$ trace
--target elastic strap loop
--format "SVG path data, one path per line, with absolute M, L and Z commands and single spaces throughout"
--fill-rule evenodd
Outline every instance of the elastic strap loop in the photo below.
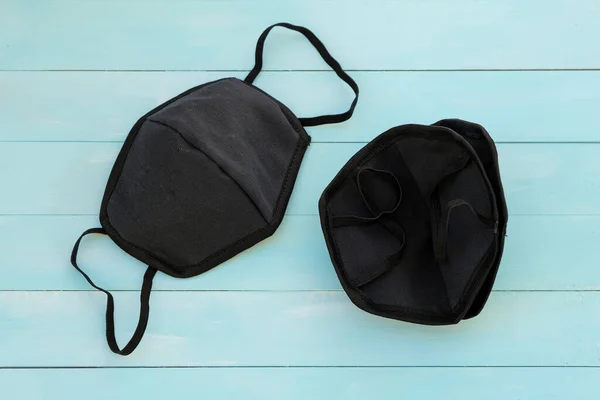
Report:
M 106 337 L 109 348 L 116 354 L 125 356 L 131 354 L 139 344 L 145 332 L 149 317 L 149 300 L 152 286 L 152 282 L 157 270 L 149 266 L 144 276 L 140 299 L 140 311 L 139 320 L 135 331 L 130 340 L 124 348 L 120 349 L 117 344 L 115 335 L 114 312 L 114 299 L 110 292 L 96 285 L 91 279 L 77 264 L 77 255 L 81 241 L 87 234 L 106 234 L 103 228 L 93 228 L 85 231 L 76 242 L 73 249 L 71 257 L 71 263 L 84 277 L 91 286 L 107 295 L 106 322 Z
M 303 126 L 314 126 L 318 125 L 342 122 L 348 120 L 352 115 L 358 100 L 359 88 L 355 82 L 342 68 L 338 61 L 332 57 L 321 41 L 307 28 L 286 23 L 277 23 L 267 28 L 261 35 L 258 40 L 255 53 L 255 65 L 245 79 L 245 82 L 252 84 L 262 68 L 263 62 L 263 51 L 266 38 L 271 30 L 277 26 L 282 27 L 299 32 L 306 37 L 319 53 L 325 62 L 331 67 L 338 77 L 350 86 L 355 93 L 355 97 L 348 111 L 338 114 L 325 115 L 316 117 L 300 118 L 299 119 Z
M 437 229 L 433 229 L 433 246 L 436 260 L 439 264 L 445 262 L 447 258 L 447 251 L 450 219 L 452 211 L 458 207 L 465 206 L 472 212 L 483 225 L 491 229 L 496 233 L 497 227 L 494 220 L 481 214 L 467 201 L 461 198 L 457 198 L 448 202 L 445 216 L 436 221 Z
M 364 203 L 371 214 L 371 216 L 345 215 L 333 217 L 333 222 L 335 227 L 350 225 L 369 224 L 379 220 L 386 215 L 393 214 L 401 204 L 403 195 L 402 188 L 398 179 L 394 174 L 386 170 L 381 170 L 369 167 L 363 167 L 358 172 L 356 178 L 357 187 Z M 391 179 L 396 193 L 396 200 L 392 208 L 385 210 L 378 210 L 370 200 L 370 197 L 364 188 L 364 184 L 367 177 L 366 172 L 370 172 L 374 175 L 379 175 Z M 374 197 L 379 197 L 376 193 Z
M 355 288 L 359 288 L 373 281 L 381 276 L 395 266 L 401 259 L 403 255 L 406 242 L 406 236 L 404 230 L 395 219 L 390 217 L 399 207 L 402 201 L 403 194 L 401 185 L 396 175 L 389 171 L 385 170 L 381 170 L 369 167 L 363 167 L 358 172 L 356 176 L 356 184 L 363 201 L 371 216 L 348 215 L 332 216 L 332 223 L 334 227 L 340 227 L 370 224 L 378 222 L 399 240 L 400 244 L 397 250 L 388 257 L 381 263 L 372 269 L 368 273 L 354 279 L 351 283 Z M 373 197 L 380 197 L 381 194 L 373 193 L 370 196 L 365 187 L 365 180 L 374 175 L 391 179 L 396 193 L 396 200 L 393 206 L 388 209 L 377 209 L 370 199 Z M 371 175 L 365 174 L 370 171 Z

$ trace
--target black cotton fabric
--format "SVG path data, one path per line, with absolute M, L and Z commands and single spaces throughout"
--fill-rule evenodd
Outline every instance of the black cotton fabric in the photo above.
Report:
M 76 242 L 71 257 L 71 263 L 93 287 L 107 294 L 106 327 L 107 343 L 114 353 L 127 356 L 137 347 L 145 331 L 149 317 L 149 301 L 153 278 L 158 270 L 180 279 L 195 276 L 216 266 L 273 234 L 282 220 L 305 152 L 311 140 L 304 127 L 345 121 L 350 118 L 358 99 L 358 87 L 309 29 L 285 23 L 269 26 L 258 39 L 254 67 L 245 79 L 227 78 L 197 86 L 155 108 L 139 119 L 130 132 L 118 156 L 109 178 L 100 210 L 101 228 L 87 229 Z M 276 26 L 296 31 L 304 35 L 339 77 L 356 93 L 349 110 L 343 113 L 299 119 L 284 105 L 252 84 L 262 67 L 263 49 L 267 34 Z M 137 327 L 130 341 L 122 349 L 117 345 L 114 329 L 114 302 L 111 294 L 94 283 L 77 264 L 77 254 L 83 237 L 89 234 L 106 234 L 127 253 L 148 265 L 140 295 L 140 315 Z
M 319 203 L 322 227 L 332 261 L 344 289 L 354 303 L 363 310 L 382 316 L 423 324 L 452 324 L 479 314 L 489 296 L 501 259 L 508 215 L 499 173 L 497 153 L 493 141 L 485 129 L 479 125 L 460 120 L 443 120 L 431 126 L 409 125 L 395 127 L 380 135 L 351 158 L 325 190 Z
M 232 77 L 204 85 L 182 95 L 142 119 L 130 143 L 126 143 L 109 180 L 100 217 L 102 225 L 118 244 L 130 251 L 136 251 L 136 257 L 173 276 L 180 277 L 192 276 L 210 269 L 224 260 L 270 235 L 282 219 L 302 158 L 310 139 L 298 120 L 285 106 L 243 81 Z

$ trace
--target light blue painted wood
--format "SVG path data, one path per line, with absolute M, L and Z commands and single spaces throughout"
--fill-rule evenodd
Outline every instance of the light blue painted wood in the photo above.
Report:
M 600 51 L 592 39 L 600 35 L 600 8 L 595 0 L 503 1 L 460 0 L 344 1 L 232 1 L 56 2 L 0 0 L 0 226 L 0 366 L 234 366 L 222 368 L 164 369 L 0 369 L 0 393 L 7 398 L 71 399 L 84 393 L 90 398 L 205 396 L 209 398 L 340 398 L 557 399 L 596 399 L 599 368 L 600 297 L 597 243 L 600 193 L 599 144 L 500 144 L 501 165 L 511 214 L 506 250 L 494 292 L 481 317 L 450 327 L 425 327 L 384 319 L 361 312 L 341 292 L 323 243 L 316 213 L 316 200 L 335 172 L 363 144 L 315 143 L 309 148 L 287 217 L 275 236 L 205 275 L 184 281 L 158 274 L 148 333 L 137 352 L 127 359 L 111 355 L 104 342 L 104 295 L 90 290 L 67 262 L 72 244 L 80 230 L 94 224 L 106 178 L 125 134 L 139 115 L 189 86 L 227 75 L 241 76 L 252 65 L 255 40 L 266 25 L 283 19 L 307 25 L 315 31 L 346 68 L 364 70 L 351 72 L 361 86 L 361 99 L 354 118 L 345 124 L 310 129 L 314 142 L 365 142 L 393 125 L 410 122 L 427 123 L 451 116 L 483 123 L 498 142 L 600 142 L 595 116 L 600 102 L 599 71 L 541 72 L 396 72 L 389 70 L 526 69 L 600 69 Z M 345 109 L 351 95 L 320 59 L 301 36 L 280 31 L 268 40 L 265 67 L 270 70 L 320 70 L 264 73 L 256 82 L 302 116 Z M 116 292 L 118 337 L 129 337 L 136 321 L 142 267 L 104 238 L 88 241 L 80 257 L 98 282 L 128 292 Z M 132 72 L 28 72 L 49 69 L 140 70 Z M 5 143 L 22 141 L 110 141 L 114 143 Z M 395 368 L 309 368 L 313 366 L 418 366 Z M 146 72 L 150 70 L 210 70 L 206 72 Z
M 246 69 L 251 67 L 255 42 L 262 30 L 270 24 L 283 20 L 306 25 L 313 29 L 347 69 L 398 69 L 599 68 L 600 51 L 591 38 L 600 37 L 600 11 L 595 0 L 537 0 L 533 1 L 509 0 L 497 2 L 475 0 L 381 1 L 374 6 L 372 1 L 325 1 L 242 1 L 156 2 L 96 2 L 46 1 L 26 2 L 10 0 L 2 2 L 2 22 L 0 26 L 0 69 L 220 69 Z M 269 40 L 265 67 L 279 69 L 322 69 L 327 67 L 299 35 L 280 33 Z
M 595 113 L 600 107 L 600 71 L 554 72 L 351 72 L 361 88 L 360 102 L 352 119 L 345 123 L 309 129 L 313 142 L 333 141 L 338 142 L 368 141 L 388 128 L 405 123 L 429 124 L 443 118 L 458 117 L 480 123 L 486 127 L 497 142 L 566 141 L 600 141 L 600 132 L 596 128 Z M 0 77 L 0 141 L 122 141 L 138 118 L 159 104 L 193 86 L 230 75 L 223 72 L 2 72 Z M 257 79 L 256 84 L 283 102 L 300 117 L 339 112 L 348 108 L 353 93 L 331 72 L 266 72 Z M 244 73 L 240 72 L 233 75 L 243 79 Z
M 0 144 L 0 171 L 11 171 L 0 175 L 0 185 L 4 190 L 0 200 L 0 214 L 97 214 L 108 176 L 120 147 L 120 143 L 5 143 Z M 600 208 L 600 144 L 500 144 L 498 148 L 501 168 L 509 209 L 512 214 L 600 214 Z M 317 202 L 323 190 L 342 166 L 364 144 L 356 143 L 337 144 L 331 143 L 315 143 L 309 147 L 303 162 L 287 212 L 292 215 L 307 214 L 313 215 L 317 213 Z
M 342 292 L 157 292 L 152 294 L 150 319 L 144 339 L 132 356 L 123 357 L 110 353 L 105 342 L 105 295 L 99 292 L 0 292 L 0 338 L 0 365 L 9 367 L 24 366 L 348 366 L 600 366 L 598 335 L 600 328 L 600 292 L 494 292 L 480 316 L 453 326 L 423 326 L 378 317 L 360 310 Z M 115 294 L 117 335 L 122 341 L 130 337 L 138 318 L 139 293 L 121 292 Z
M 436 399 L 442 395 L 445 400 L 483 399 L 492 400 L 526 399 L 531 400 L 597 400 L 597 383 L 600 377 L 600 368 L 458 368 L 253 368 L 183 369 L 110 369 L 56 370 L 0 370 L 0 380 L 3 384 L 3 392 L 9 398 L 17 398 L 21 400 L 79 400 L 84 392 L 86 400 L 127 399 L 183 399 L 197 396 L 209 399 L 279 399 L 294 400 L 317 399 L 339 400 L 390 399 Z
M 600 241 L 600 216 L 512 216 L 503 259 L 494 290 L 600 290 L 600 250 L 597 245 Z M 207 273 L 191 279 L 175 279 L 161 273 L 154 280 L 154 290 L 341 290 L 327 251 L 318 218 L 314 216 L 287 216 L 275 235 Z M 74 241 L 84 229 L 98 225 L 98 217 L 84 216 L 0 216 L 0 232 L 11 232 L 0 241 L 0 257 L 2 261 L 0 290 L 91 290 L 86 281 L 70 266 L 69 257 Z M 139 291 L 145 266 L 123 252 L 108 238 L 101 236 L 90 236 L 84 241 L 79 254 L 80 264 L 98 284 L 109 289 Z

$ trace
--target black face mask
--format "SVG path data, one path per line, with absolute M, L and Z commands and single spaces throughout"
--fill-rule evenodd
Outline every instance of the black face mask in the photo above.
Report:
M 139 119 L 130 132 L 111 172 L 100 210 L 101 228 L 90 229 L 83 233 L 74 246 L 71 262 L 92 286 L 108 295 L 106 317 L 108 345 L 113 352 L 123 355 L 131 354 L 140 341 L 148 323 L 149 299 L 153 278 L 157 269 L 173 277 L 186 278 L 205 272 L 273 234 L 283 218 L 303 156 L 310 139 L 303 127 L 346 121 L 351 117 L 358 98 L 358 87 L 310 30 L 284 22 L 268 27 L 258 39 L 255 66 L 244 81 L 233 78 L 222 79 L 193 88 L 155 108 Z M 337 75 L 352 88 L 356 96 L 346 113 L 309 118 L 298 118 L 284 105 L 252 85 L 262 66 L 262 55 L 266 36 L 275 25 L 303 33 Z M 114 330 L 114 301 L 109 292 L 95 285 L 76 263 L 77 254 L 81 239 L 92 232 L 106 234 L 123 250 L 148 265 L 141 292 L 140 318 L 133 337 L 122 350 L 117 346 Z
M 319 206 L 322 227 L 331 258 L 342 286 L 355 305 L 370 313 L 411 322 L 436 325 L 458 323 L 461 319 L 475 317 L 482 310 L 491 290 L 502 254 L 508 214 L 499 173 L 497 153 L 493 141 L 482 126 L 460 120 L 443 120 L 431 126 L 406 125 L 393 128 L 377 137 L 349 160 L 322 194 Z

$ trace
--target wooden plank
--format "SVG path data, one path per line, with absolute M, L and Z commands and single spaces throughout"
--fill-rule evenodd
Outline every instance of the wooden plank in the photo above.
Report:
M 594 118 L 596 110 L 600 108 L 600 71 L 547 72 L 351 72 L 361 89 L 360 102 L 350 122 L 308 129 L 314 143 L 331 141 L 342 142 L 368 141 L 390 127 L 404 123 L 430 124 L 442 118 L 456 117 L 480 123 L 486 127 L 497 142 L 568 141 L 599 141 Z M 221 72 L 0 72 L 0 141 L 123 141 L 136 119 L 159 104 L 193 86 L 233 74 Z M 347 109 L 352 97 L 351 91 L 331 72 L 267 72 L 258 78 L 256 84 L 283 102 L 301 117 L 339 112 Z M 242 78 L 245 74 L 238 72 L 232 75 Z
M 7 398 L 17 398 L 21 400 L 39 400 L 46 399 L 79 400 L 84 392 L 87 400 L 104 400 L 108 398 L 143 398 L 149 400 L 171 398 L 183 399 L 195 394 L 211 399 L 273 399 L 304 400 L 308 398 L 358 400 L 369 398 L 388 399 L 400 398 L 409 393 L 411 398 L 430 399 L 439 397 L 442 387 L 444 399 L 453 400 L 484 398 L 488 400 L 504 400 L 521 398 L 531 400 L 566 399 L 597 400 L 597 383 L 600 376 L 600 369 L 595 368 L 368 368 L 289 368 L 141 369 L 0 370 L 0 380 L 3 384 L 3 392 Z
M 330 262 L 317 217 L 292 216 L 285 219 L 275 235 L 229 261 L 221 268 L 217 268 L 197 278 L 187 279 L 174 279 L 164 274 L 158 274 L 154 282 L 154 289 L 163 290 L 286 290 L 341 289 Z M 70 266 L 69 257 L 74 241 L 85 228 L 98 225 L 98 217 L 82 216 L 8 217 L 0 217 L 0 231 L 12 233 L 0 242 L 0 251 L 3 261 L 4 278 L 0 280 L 0 290 L 90 290 L 87 282 Z M 146 266 L 124 253 L 105 236 L 88 237 L 82 245 L 79 257 L 79 263 L 99 285 L 118 290 L 139 290 L 143 273 Z
M 297 0 L 284 2 L 270 1 L 262 7 L 253 1 L 201 2 L 144 2 L 143 10 L 139 2 L 87 2 L 59 1 L 34 3 L 9 0 L 3 2 L 0 30 L 0 69 L 89 69 L 178 70 L 193 69 L 249 69 L 253 61 L 255 41 L 264 28 L 277 21 L 287 20 L 311 27 L 347 69 L 479 69 L 596 68 L 600 67 L 600 49 L 589 40 L 600 35 L 600 10 L 595 0 L 579 0 L 576 5 L 567 0 L 506 1 L 496 2 L 473 0 L 450 2 L 444 0 L 410 1 L 344 1 Z M 325 69 L 325 65 L 300 35 L 280 33 L 269 39 L 265 67 L 273 69 Z
M 422 326 L 378 317 L 358 310 L 342 292 L 157 292 L 152 294 L 150 322 L 144 339 L 135 353 L 125 358 L 111 354 L 105 342 L 105 295 L 99 292 L 0 292 L 0 337 L 0 365 L 7 367 L 30 366 L 40 367 L 73 366 L 465 366 L 600 366 L 598 342 L 600 292 L 494 292 L 480 317 L 452 326 Z M 138 319 L 139 293 L 121 292 L 115 295 L 117 334 L 121 341 L 129 338 Z
M 0 185 L 3 189 L 3 194 L 0 198 L 0 214 L 97 214 L 108 175 L 120 148 L 121 143 L 3 143 L 0 149 Z M 600 144 L 500 144 L 498 148 L 500 155 L 500 163 L 509 209 L 512 214 L 600 214 L 600 204 L 597 200 L 600 196 Z M 359 143 L 317 143 L 310 146 L 305 157 L 287 212 L 291 215 L 317 214 L 317 203 L 322 191 L 348 159 L 364 145 Z
M 600 251 L 598 247 L 600 216 L 512 216 L 503 259 L 494 290 L 600 290 Z M 291 216 L 286 217 L 275 235 L 202 276 L 190 279 L 174 279 L 164 274 L 157 274 L 153 290 L 341 290 L 327 251 L 317 216 Z M 97 217 L 85 216 L 0 216 L 0 232 L 8 232 L 0 242 L 3 276 L 0 282 L 0 290 L 91 290 L 86 281 L 71 267 L 68 259 L 75 240 L 84 229 L 98 225 Z M 79 258 L 80 264 L 99 285 L 112 290 L 139 290 L 145 266 L 123 252 L 106 237 L 97 236 L 87 238 L 81 248 Z

